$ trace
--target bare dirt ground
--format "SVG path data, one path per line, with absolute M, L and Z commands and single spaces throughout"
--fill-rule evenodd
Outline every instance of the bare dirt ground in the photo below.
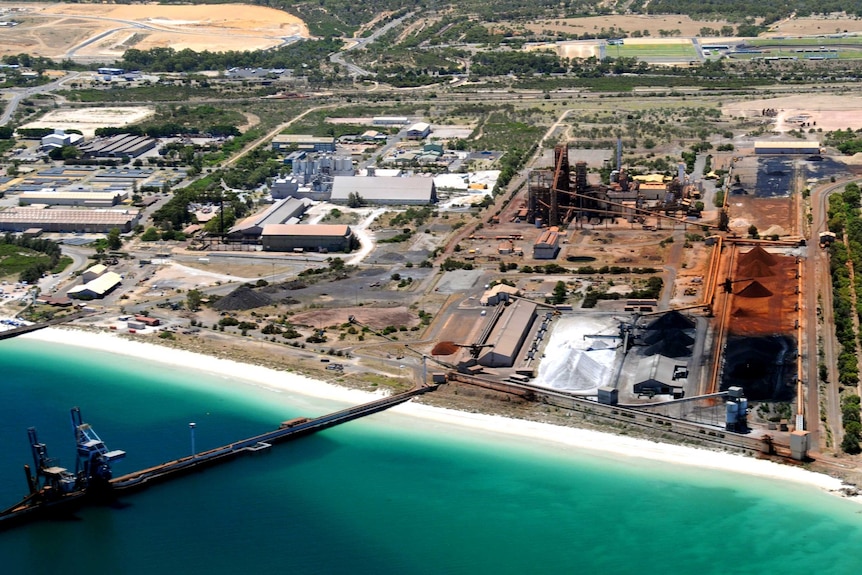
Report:
M 722 113 L 727 116 L 746 118 L 762 117 L 762 109 L 771 108 L 778 111 L 774 130 L 778 132 L 785 132 L 800 128 L 799 121 L 804 118 L 804 122 L 810 122 L 825 131 L 850 128 L 855 130 L 862 128 L 862 115 L 858 112 L 862 107 L 862 97 L 851 95 L 835 95 L 823 94 L 813 98 L 809 95 L 795 95 L 730 103 L 722 106 Z
M 388 326 L 393 326 L 397 327 L 404 326 L 410 327 L 419 323 L 416 315 L 408 311 L 406 307 L 384 308 L 361 307 L 316 309 L 293 315 L 291 319 L 294 324 L 325 327 L 342 325 L 349 322 L 350 316 L 354 316 L 357 321 L 378 329 L 383 329 Z
M 72 50 L 76 57 L 103 58 L 111 61 L 130 48 L 145 49 L 168 46 L 178 50 L 188 48 L 196 51 L 255 50 L 275 47 L 291 36 L 309 37 L 307 26 L 295 16 L 273 8 L 238 4 L 172 6 L 152 4 L 142 5 L 70 4 L 12 4 L 0 6 L 0 12 L 21 24 L 12 28 L 6 28 L 0 40 L 0 55 L 26 52 L 32 55 L 59 58 L 67 57 Z
M 792 234 L 796 228 L 793 222 L 794 207 L 791 198 L 759 198 L 751 196 L 732 195 L 728 200 L 728 208 L 730 216 L 730 229 L 740 235 L 747 235 L 747 228 L 753 224 L 765 235 L 777 232 L 776 227 L 781 227 L 785 234 Z
M 779 22 L 771 26 L 768 33 L 763 35 L 768 37 L 783 36 L 793 36 L 827 34 L 834 34 L 848 32 L 862 32 L 862 20 L 855 19 L 848 17 L 844 14 L 836 14 L 822 17 L 790 18 Z
M 729 22 L 723 21 L 706 21 L 692 20 L 689 16 L 675 15 L 652 16 L 626 15 L 614 15 L 580 18 L 571 18 L 555 20 L 541 20 L 526 24 L 526 28 L 534 32 L 539 32 L 546 30 L 579 34 L 594 33 L 614 28 L 630 33 L 636 31 L 648 31 L 651 36 L 659 36 L 661 30 L 680 30 L 680 36 L 686 36 L 690 37 L 699 35 L 701 28 L 707 27 L 718 30 Z M 640 43 L 644 39 L 636 39 Z
M 85 137 L 93 137 L 96 129 L 102 127 L 119 127 L 139 122 L 155 113 L 152 107 L 111 107 L 109 108 L 83 108 L 51 110 L 38 120 L 22 126 L 24 128 L 43 128 L 76 129 L 81 131 Z

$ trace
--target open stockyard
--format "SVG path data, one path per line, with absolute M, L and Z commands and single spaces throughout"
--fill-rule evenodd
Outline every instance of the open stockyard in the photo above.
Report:
M 775 118 L 775 131 L 784 132 L 799 128 L 799 121 L 811 122 L 824 132 L 849 128 L 854 130 L 862 128 L 862 115 L 858 111 L 862 106 L 862 98 L 854 95 L 819 95 L 815 98 L 801 94 L 774 98 L 749 100 L 725 104 L 722 108 L 723 115 L 745 118 L 762 117 L 763 109 L 773 109 L 777 111 Z
M 184 6 L 156 5 L 50 4 L 27 3 L 23 4 L 4 4 L 0 10 L 4 19 L 18 22 L 17 26 L 5 28 L 0 43 L 0 55 L 21 53 L 58 59 L 67 58 L 100 61 L 112 61 L 131 48 L 144 50 L 159 47 L 170 47 L 177 50 L 190 49 L 197 51 L 256 50 L 276 47 L 296 37 L 308 37 L 308 29 L 301 20 L 285 12 L 267 7 L 231 4 Z
M 38 120 L 22 126 L 24 128 L 46 128 L 70 130 L 80 130 L 85 137 L 93 137 L 96 129 L 104 127 L 120 127 L 140 122 L 153 114 L 154 110 L 149 107 L 100 107 L 96 108 L 83 108 L 51 110 Z

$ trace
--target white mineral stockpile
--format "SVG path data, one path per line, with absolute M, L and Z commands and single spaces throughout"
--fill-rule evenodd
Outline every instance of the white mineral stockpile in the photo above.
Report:
M 541 386 L 568 391 L 592 391 L 599 387 L 609 384 L 616 356 L 616 349 L 623 341 L 619 338 L 593 338 L 588 336 L 595 335 L 617 336 L 619 332 L 618 321 L 611 318 L 577 317 L 567 317 L 559 320 L 554 327 L 540 364 L 538 376 L 534 383 Z

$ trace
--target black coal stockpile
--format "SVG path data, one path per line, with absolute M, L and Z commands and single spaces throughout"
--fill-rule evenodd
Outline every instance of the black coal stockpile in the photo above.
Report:
M 274 302 L 271 297 L 265 294 L 259 292 L 247 286 L 241 286 L 229 294 L 217 301 L 212 307 L 220 311 L 236 311 L 247 310 L 270 305 Z
M 791 338 L 783 336 L 769 337 L 732 337 L 728 339 L 725 354 L 725 364 L 720 389 L 725 390 L 732 386 L 743 387 L 745 396 L 751 400 L 772 401 L 791 401 L 795 395 L 795 369 L 796 345 Z
M 644 329 L 640 339 L 642 344 L 647 345 L 642 354 L 650 356 L 659 354 L 668 357 L 676 358 L 691 356 L 694 340 L 695 322 L 675 310 L 662 315 L 648 324 Z

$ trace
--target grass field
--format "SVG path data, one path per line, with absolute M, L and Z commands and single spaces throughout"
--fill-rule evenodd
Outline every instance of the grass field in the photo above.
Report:
M 4 277 L 18 274 L 32 265 L 38 262 L 43 262 L 47 264 L 51 261 L 49 256 L 26 248 L 8 244 L 0 244 L 0 276 Z
M 608 57 L 625 57 L 654 58 L 661 57 L 687 59 L 697 57 L 697 53 L 692 42 L 678 43 L 680 42 L 668 43 L 662 43 L 640 44 L 627 42 L 623 45 L 606 46 L 605 53 Z
M 783 39 L 752 39 L 746 43 L 756 46 L 786 46 L 789 48 L 796 47 L 842 45 L 857 45 L 862 47 L 862 36 L 850 36 L 839 38 L 805 38 Z

